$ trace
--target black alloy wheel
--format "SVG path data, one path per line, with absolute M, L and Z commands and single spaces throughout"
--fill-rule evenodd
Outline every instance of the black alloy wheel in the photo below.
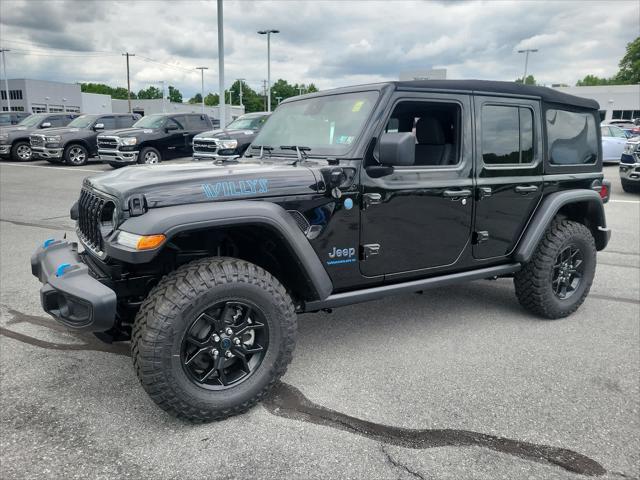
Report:
M 584 263 L 580 249 L 574 245 L 568 245 L 556 257 L 552 272 L 552 287 L 555 294 L 558 298 L 563 300 L 572 296 L 580 286 L 584 271 Z
M 217 303 L 207 309 L 195 319 L 185 333 L 182 343 L 181 354 L 182 365 L 188 377 L 198 386 L 213 390 L 221 390 L 233 387 L 246 380 L 255 372 L 262 362 L 268 345 L 269 334 L 268 325 L 264 320 L 264 315 L 257 306 L 244 301 L 228 300 Z

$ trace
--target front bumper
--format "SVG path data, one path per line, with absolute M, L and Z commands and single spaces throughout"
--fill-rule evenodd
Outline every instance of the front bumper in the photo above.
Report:
M 192 157 L 194 161 L 208 160 L 217 161 L 225 161 L 234 160 L 241 157 L 240 155 L 235 153 L 231 155 L 222 155 L 215 153 L 208 153 L 198 152 L 194 151 Z
M 106 332 L 115 325 L 117 298 L 115 292 L 103 284 L 91 275 L 88 267 L 77 252 L 77 244 L 61 240 L 49 239 L 34 252 L 31 258 L 32 274 L 38 278 L 43 285 L 40 290 L 41 302 L 44 310 L 51 315 L 58 321 L 70 328 L 95 332 Z
M 138 158 L 139 152 L 137 151 L 125 151 L 106 149 L 98 149 L 98 155 L 100 159 L 107 162 L 118 163 L 123 163 L 127 164 L 132 163 L 136 163 Z
M 0 144 L 0 157 L 7 157 L 10 155 L 11 145 L 2 144 L 1 146 Z
M 33 158 L 54 159 L 61 159 L 63 155 L 63 148 L 54 148 L 36 147 L 32 147 L 32 154 Z
M 620 176 L 621 179 L 627 181 L 640 182 L 640 156 L 638 155 L 623 154 L 621 160 L 619 168 Z

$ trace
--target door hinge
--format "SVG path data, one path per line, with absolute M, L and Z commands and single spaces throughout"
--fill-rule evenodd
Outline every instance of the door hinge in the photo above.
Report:
M 366 193 L 368 194 L 363 194 L 363 209 L 365 209 L 371 206 L 372 205 L 374 205 L 382 203 L 382 195 L 378 193 Z
M 478 232 L 474 232 L 474 244 L 479 244 L 485 242 L 489 240 L 489 232 L 487 231 L 476 231 Z
M 378 244 L 367 244 L 361 246 L 361 258 L 362 260 L 366 260 L 372 256 L 378 255 L 380 251 L 380 245 Z

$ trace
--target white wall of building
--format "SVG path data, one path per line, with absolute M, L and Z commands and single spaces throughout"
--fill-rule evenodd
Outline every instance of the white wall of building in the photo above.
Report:
M 400 81 L 427 80 L 445 80 L 446 76 L 447 70 L 443 68 L 437 69 L 432 69 L 421 71 L 400 72 L 399 77 Z
M 10 94 L 10 102 L 12 110 L 24 111 L 29 113 L 46 112 L 80 112 L 82 107 L 81 100 L 80 85 L 41 80 L 23 79 L 8 79 Z M 0 97 L 0 105 L 4 112 L 7 108 L 7 100 Z M 2 82 L 2 90 L 4 90 L 4 82 Z M 17 95 L 20 98 L 13 98 Z
M 629 119 L 636 118 L 640 118 L 640 85 L 605 85 L 607 86 L 560 87 L 556 87 L 557 90 L 573 95 L 596 100 L 600 106 L 601 116 L 604 120 L 610 120 L 614 118 L 624 118 Z
M 93 114 L 112 113 L 112 99 L 110 95 L 103 94 L 87 93 L 82 92 L 81 95 L 81 107 L 82 113 Z

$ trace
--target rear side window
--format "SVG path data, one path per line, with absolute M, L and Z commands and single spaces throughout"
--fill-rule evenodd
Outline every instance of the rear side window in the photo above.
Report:
M 205 115 L 187 115 L 186 118 L 186 129 L 191 130 L 205 130 L 210 128 L 210 123 Z
M 136 122 L 138 118 L 134 116 L 131 116 L 127 115 L 125 116 L 120 116 L 116 117 L 116 122 L 117 128 L 126 128 L 130 127 Z
M 51 116 L 46 119 L 43 123 L 47 122 L 51 124 L 51 127 L 59 127 L 66 126 L 71 120 L 72 119 L 67 117 L 69 116 L 59 115 L 55 115 L 57 116 Z
M 598 144 L 596 123 L 593 115 L 589 113 L 573 112 L 563 110 L 549 109 L 546 113 L 546 122 L 548 141 L 548 152 L 549 160 L 552 165 L 582 165 L 596 163 L 598 156 Z
M 482 110 L 482 148 L 483 162 L 488 165 L 507 165 L 532 163 L 534 159 L 533 136 L 533 113 L 531 109 L 517 106 L 491 105 L 483 105 Z
M 168 119 L 167 124 L 168 126 L 171 122 L 175 122 L 178 126 L 180 130 L 181 130 L 185 129 L 186 119 L 184 115 L 179 115 Z

